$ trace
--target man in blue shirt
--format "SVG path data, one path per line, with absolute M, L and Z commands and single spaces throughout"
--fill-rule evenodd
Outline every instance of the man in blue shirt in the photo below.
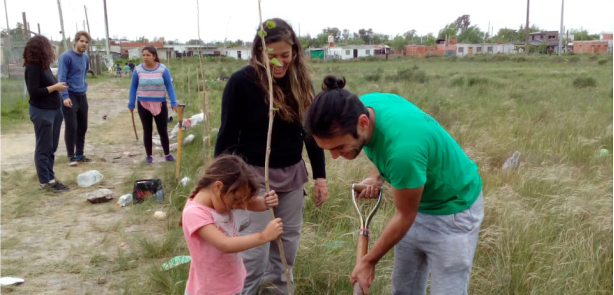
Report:
M 65 123 L 65 141 L 69 165 L 72 166 L 76 165 L 80 162 L 92 162 L 89 158 L 85 157 L 84 152 L 85 136 L 88 124 L 88 105 L 86 93 L 88 85 L 85 80 L 87 74 L 89 70 L 89 57 L 86 53 L 91 39 L 90 35 L 84 31 L 80 31 L 75 34 L 73 49 L 65 52 L 59 56 L 58 75 L 59 82 L 64 82 L 70 87 L 61 93 L 63 104 L 63 111 Z

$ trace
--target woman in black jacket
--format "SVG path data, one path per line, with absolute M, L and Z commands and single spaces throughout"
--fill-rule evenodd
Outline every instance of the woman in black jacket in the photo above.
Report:
M 57 193 L 69 190 L 69 188 L 56 179 L 53 169 L 55 157 L 53 153 L 57 150 L 63 116 L 61 108 L 62 104 L 60 92 L 69 88 L 63 81 L 59 83 L 50 70 L 50 65 L 54 60 L 54 50 L 49 40 L 45 37 L 39 35 L 30 39 L 25 46 L 23 55 L 25 71 L 25 81 L 30 98 L 29 103 L 29 114 L 34 126 L 36 141 L 34 160 L 41 189 Z
M 297 253 L 303 217 L 304 184 L 308 181 L 308 174 L 302 156 L 304 143 L 310 160 L 315 186 L 315 204 L 319 206 L 326 201 L 327 193 L 324 153 L 313 140 L 306 140 L 302 125 L 302 115 L 314 99 L 314 91 L 303 58 L 299 41 L 291 27 L 282 19 L 273 19 L 263 23 L 266 33 L 265 40 L 269 59 L 277 58 L 277 65 L 271 64 L 275 113 L 272 134 L 269 177 L 271 189 L 277 192 L 279 199 L 279 205 L 275 210 L 275 216 L 281 218 L 284 225 L 284 231 L 281 237 L 290 271 Z M 233 153 L 242 156 L 249 165 L 260 174 L 264 176 L 264 170 L 268 124 L 269 99 L 267 74 L 263 62 L 261 37 L 257 33 L 254 40 L 249 65 L 234 73 L 228 81 L 223 93 L 221 123 L 215 149 L 215 156 L 225 153 Z M 255 294 L 261 282 L 270 282 L 275 286 L 268 290 L 273 293 L 287 294 L 286 280 L 277 245 L 274 241 L 241 253 L 248 274 L 241 294 Z M 235 210 L 234 217 L 240 235 L 245 235 L 263 230 L 270 219 L 269 213 Z M 267 26 L 272 21 L 275 23 L 275 27 Z

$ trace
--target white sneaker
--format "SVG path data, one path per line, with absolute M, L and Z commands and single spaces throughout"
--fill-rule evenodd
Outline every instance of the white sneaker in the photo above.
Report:
M 68 166 L 77 166 L 78 164 L 78 162 L 74 159 L 70 158 L 72 159 L 69 159 L 68 164 Z

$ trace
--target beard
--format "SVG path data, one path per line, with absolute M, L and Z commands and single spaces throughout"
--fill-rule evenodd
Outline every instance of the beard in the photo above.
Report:
M 351 157 L 347 157 L 347 159 L 352 160 L 358 157 L 358 156 L 361 152 L 363 148 L 366 144 L 366 139 L 362 138 L 359 138 L 358 144 L 351 149 Z

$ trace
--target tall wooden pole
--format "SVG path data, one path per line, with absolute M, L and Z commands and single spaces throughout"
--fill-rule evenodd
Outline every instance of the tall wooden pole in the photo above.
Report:
M 85 5 L 84 6 L 85 13 L 87 28 L 88 34 L 92 34 L 90 32 L 89 20 L 88 19 L 87 9 Z
M 29 28 L 28 23 L 26 17 L 26 13 L 24 12 L 22 12 L 23 23 L 24 33 L 25 33 L 24 35 L 25 41 L 29 40 L 30 38 Z
M 4 0 L 5 12 L 6 19 L 7 25 L 7 30 L 8 36 L 7 40 L 8 40 L 7 44 L 8 50 L 7 54 L 5 54 L 5 60 L 7 77 L 11 78 L 10 77 L 10 72 L 9 68 L 10 57 L 12 53 L 11 40 L 10 29 L 8 16 L 8 12 L 6 2 L 6 0 Z
M 106 42 L 106 54 L 108 55 L 110 54 L 109 41 L 108 21 L 107 14 L 107 9 L 106 0 L 103 0 L 104 6 L 104 12 L 105 24 Z
M 562 0 L 561 9 L 561 21 L 560 25 L 559 42 L 559 50 L 558 55 L 561 56 L 562 56 L 563 47 L 562 46 L 562 41 L 564 33 L 563 23 L 564 11 L 564 0 Z
M 527 56 L 529 53 L 529 42 L 530 38 L 529 19 L 529 14 L 530 0 L 527 0 L 527 9 L 526 22 L 526 26 L 525 28 L 526 32 L 525 49 Z
M 61 26 L 61 30 L 63 42 L 65 48 L 63 49 L 66 51 L 70 50 L 69 49 L 65 35 L 65 31 L 64 26 L 62 12 L 60 0 L 57 0 Z

